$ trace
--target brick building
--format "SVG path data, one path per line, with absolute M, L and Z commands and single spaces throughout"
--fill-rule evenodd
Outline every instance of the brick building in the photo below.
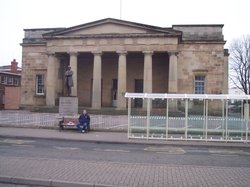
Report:
M 17 109 L 19 108 L 20 100 L 20 94 L 21 74 L 21 69 L 22 68 L 18 67 L 18 64 L 15 59 L 11 62 L 11 65 L 0 66 L 0 109 Z
M 225 43 L 222 32 L 223 25 L 174 25 L 170 28 L 165 28 L 109 18 L 67 28 L 25 29 L 25 36 L 21 45 L 23 50 L 22 63 L 23 70 L 22 75 L 21 102 L 21 106 L 32 106 L 39 105 L 53 106 L 57 105 L 59 97 L 65 95 L 64 73 L 69 64 L 74 73 L 73 76 L 74 87 L 72 89 L 72 95 L 78 97 L 80 106 L 92 107 L 97 109 L 104 107 L 126 108 L 126 101 L 124 97 L 124 92 L 165 93 L 189 93 L 224 94 L 228 93 L 228 54 L 224 47 Z M 139 100 L 132 104 L 137 107 L 142 107 L 143 103 Z

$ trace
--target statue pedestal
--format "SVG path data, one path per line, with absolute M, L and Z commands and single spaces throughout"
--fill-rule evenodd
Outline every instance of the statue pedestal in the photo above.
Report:
M 62 116 L 73 116 L 78 114 L 78 97 L 60 97 L 59 100 L 59 114 Z

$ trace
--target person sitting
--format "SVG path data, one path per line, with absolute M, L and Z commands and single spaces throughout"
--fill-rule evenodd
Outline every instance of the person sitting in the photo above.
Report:
M 83 112 L 79 117 L 79 121 L 77 125 L 78 130 L 82 133 L 83 133 L 90 130 L 90 116 L 88 115 L 86 110 L 83 110 Z

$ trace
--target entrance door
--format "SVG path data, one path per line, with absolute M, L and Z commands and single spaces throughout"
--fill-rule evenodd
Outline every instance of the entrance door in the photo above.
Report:
M 0 109 L 3 109 L 4 107 L 4 93 L 0 91 Z
M 135 79 L 135 93 L 143 93 L 143 79 Z M 135 98 L 134 105 L 134 107 L 139 108 L 141 108 L 143 104 L 142 99 L 143 98 Z
M 112 98 L 112 106 L 115 107 L 117 106 L 117 79 L 113 79 L 112 82 L 112 94 L 111 92 Z

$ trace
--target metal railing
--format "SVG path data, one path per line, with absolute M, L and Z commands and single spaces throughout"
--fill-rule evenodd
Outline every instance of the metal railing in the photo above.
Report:
M 125 97 L 128 98 L 128 138 L 158 139 L 175 140 L 190 140 L 213 141 L 238 142 L 250 142 L 250 133 L 249 106 L 250 96 L 246 95 L 212 95 L 178 94 L 160 94 L 126 93 Z M 141 99 L 142 108 L 136 108 L 135 103 L 138 103 L 138 99 Z
M 38 113 L 26 111 L 17 110 L 15 111 L 4 110 L 0 110 L 0 126 L 9 127 L 29 127 L 34 128 L 32 127 L 39 128 L 58 128 L 59 121 L 63 118 L 57 113 Z M 126 131 L 127 129 L 127 116 L 125 115 L 98 115 L 90 114 L 91 120 L 91 128 L 95 130 L 121 131 Z M 79 114 L 75 116 L 78 118 Z

